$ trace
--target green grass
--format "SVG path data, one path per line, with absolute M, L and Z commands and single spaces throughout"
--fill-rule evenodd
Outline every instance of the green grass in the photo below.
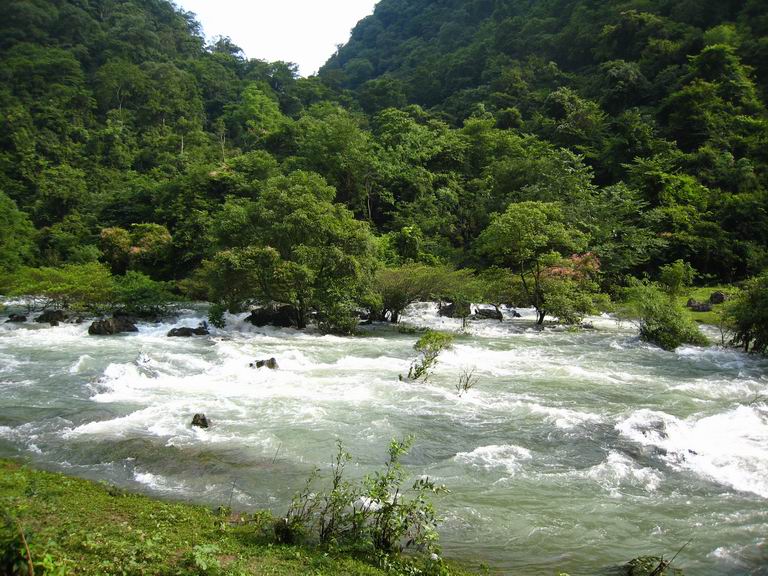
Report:
M 6 523 L 0 515 L 0 562 L 9 542 L 23 550 L 16 535 L 20 526 L 28 542 L 36 574 L 60 575 L 292 575 L 303 574 L 320 576 L 418 574 L 418 562 L 395 558 L 386 570 L 375 566 L 372 558 L 343 552 L 333 552 L 309 546 L 276 545 L 272 528 L 274 520 L 268 512 L 244 515 L 216 512 L 204 507 L 181 503 L 169 503 L 122 491 L 109 486 L 58 474 L 34 470 L 15 462 L 0 459 L 0 510 L 6 518 Z M 452 566 L 444 572 L 459 576 L 470 573 Z
M 718 326 L 721 320 L 721 315 L 724 308 L 723 304 L 713 306 L 712 312 L 696 312 L 685 306 L 690 297 L 699 302 L 709 302 L 710 295 L 714 292 L 721 291 L 728 295 L 732 295 L 736 292 L 736 288 L 731 285 L 722 285 L 712 287 L 692 288 L 687 291 L 685 296 L 679 296 L 678 301 L 685 311 L 686 315 L 697 323 Z

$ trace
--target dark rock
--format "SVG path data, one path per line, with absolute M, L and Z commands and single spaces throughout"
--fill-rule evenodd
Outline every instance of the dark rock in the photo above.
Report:
M 35 318 L 35 322 L 40 323 L 48 323 L 55 327 L 58 323 L 66 320 L 67 316 L 64 311 L 60 310 L 49 310 L 44 312 L 39 316 Z
M 138 332 L 138 328 L 132 322 L 125 318 L 110 318 L 108 319 L 94 321 L 88 329 L 88 333 L 91 335 L 112 335 L 127 332 Z
M 183 337 L 202 336 L 209 335 L 209 331 L 205 322 L 196 328 L 184 327 L 175 328 L 169 331 L 167 335 L 169 337 Z
M 474 317 L 477 319 L 487 319 L 501 321 L 503 320 L 503 316 L 500 310 L 493 308 L 481 308 L 477 307 Z
M 451 303 L 444 303 L 446 304 L 441 303 L 438 310 L 438 314 L 442 317 L 453 318 L 455 314 L 456 310 L 455 304 Z
M 261 360 L 248 364 L 252 368 L 260 368 L 265 367 L 269 369 L 274 370 L 278 369 L 278 364 L 275 358 L 270 358 L 265 360 Z
M 700 302 L 692 298 L 688 300 L 686 306 L 693 311 L 698 312 L 708 312 L 712 310 L 711 304 L 707 302 Z
M 729 300 L 729 296 L 725 293 L 721 291 L 716 291 L 711 294 L 709 298 L 709 302 L 714 305 L 724 304 L 723 303 Z
M 511 310 L 510 313 L 511 314 L 513 318 L 522 318 L 522 315 L 518 312 L 515 310 Z
M 193 417 L 191 425 L 197 427 L 205 429 L 209 428 L 210 424 L 205 414 L 201 413 L 196 413 Z
M 278 327 L 298 327 L 298 312 L 294 306 L 277 304 L 255 308 L 246 320 L 258 327 L 270 325 Z
M 11 314 L 6 322 L 7 323 L 22 323 L 27 321 L 27 317 L 23 315 L 17 314 Z

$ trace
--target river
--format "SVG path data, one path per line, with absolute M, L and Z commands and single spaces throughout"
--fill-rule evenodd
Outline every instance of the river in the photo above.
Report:
M 428 383 L 398 380 L 407 373 L 417 335 L 401 333 L 386 324 L 367 327 L 361 336 L 347 338 L 246 325 L 241 317 L 231 317 L 227 328 L 195 339 L 165 337 L 172 326 L 196 326 L 204 317 L 199 309 L 186 311 L 171 324 L 139 324 L 140 333 L 109 337 L 87 336 L 87 325 L 0 324 L 0 455 L 28 459 L 33 464 L 159 496 L 244 508 L 269 508 L 280 515 L 314 466 L 327 469 L 339 438 L 356 459 L 350 473 L 359 477 L 383 464 L 389 439 L 414 433 L 417 442 L 405 461 L 412 475 L 427 475 L 452 490 L 436 502 L 443 519 L 441 540 L 446 556 L 486 562 L 496 573 L 591 575 L 642 554 L 671 556 L 690 540 L 674 564 L 697 576 L 768 574 L 768 361 L 726 349 L 682 347 L 672 354 L 639 341 L 632 326 L 604 318 L 592 319 L 596 330 L 534 329 L 527 311 L 521 321 L 474 321 L 443 356 Z M 432 304 L 412 306 L 402 322 L 459 332 L 461 322 L 437 317 Z M 479 383 L 460 397 L 455 388 L 460 371 L 475 368 Z M 213 425 L 208 431 L 189 426 L 195 412 L 205 412 Z M 279 370 L 249 368 L 251 361 L 275 356 Z

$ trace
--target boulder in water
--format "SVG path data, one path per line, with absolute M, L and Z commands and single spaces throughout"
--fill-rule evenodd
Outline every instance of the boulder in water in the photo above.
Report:
M 454 318 L 456 307 L 454 303 L 444 303 L 446 304 L 440 303 L 438 310 L 438 315 L 442 317 Z
M 193 416 L 191 426 L 206 429 L 210 427 L 210 423 L 205 414 L 201 413 L 198 413 Z
M 252 368 L 260 368 L 265 367 L 269 369 L 274 370 L 278 369 L 278 364 L 275 358 L 271 358 L 264 360 L 259 360 L 248 365 Z
M 6 322 L 7 323 L 22 323 L 27 321 L 27 317 L 23 315 L 17 314 L 11 314 Z
M 41 315 L 35 318 L 35 322 L 40 323 L 48 323 L 52 326 L 57 326 L 61 322 L 65 321 L 67 317 L 66 313 L 62 310 L 47 310 L 49 311 L 44 311 Z
M 298 312 L 294 306 L 285 304 L 272 304 L 265 306 L 255 308 L 245 320 L 258 327 L 261 327 L 269 325 L 279 327 L 298 327 Z
M 474 317 L 476 319 L 487 319 L 500 321 L 504 320 L 501 311 L 496 308 L 490 308 L 482 307 L 484 308 L 477 307 Z
M 202 336 L 209 335 L 209 331 L 206 325 L 204 323 L 196 328 L 186 327 L 181 327 L 175 328 L 169 331 L 167 335 L 169 337 L 185 337 Z
M 510 315 L 511 314 L 513 318 L 522 318 L 522 315 L 514 309 L 510 311 Z
M 138 328 L 128 319 L 120 317 L 94 321 L 91 325 L 88 330 L 89 335 L 111 335 L 128 332 L 138 332 Z

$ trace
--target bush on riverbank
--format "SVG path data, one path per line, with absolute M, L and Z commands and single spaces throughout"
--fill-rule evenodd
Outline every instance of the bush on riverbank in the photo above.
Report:
M 318 576 L 424 574 L 424 566 L 419 560 L 390 555 L 358 555 L 321 548 L 277 544 L 272 527 L 274 520 L 268 512 L 249 514 L 218 513 L 201 506 L 159 501 L 88 481 L 30 469 L 13 462 L 0 460 L 0 509 L 6 512 L 8 522 L 0 522 L 0 574 L 28 574 L 26 550 L 20 538 L 21 531 L 25 535 L 36 574 L 63 576 L 67 574 L 107 576 L 121 574 L 225 575 L 266 574 L 277 576 L 310 574 Z M 469 573 L 452 567 L 450 573 L 458 576 Z

